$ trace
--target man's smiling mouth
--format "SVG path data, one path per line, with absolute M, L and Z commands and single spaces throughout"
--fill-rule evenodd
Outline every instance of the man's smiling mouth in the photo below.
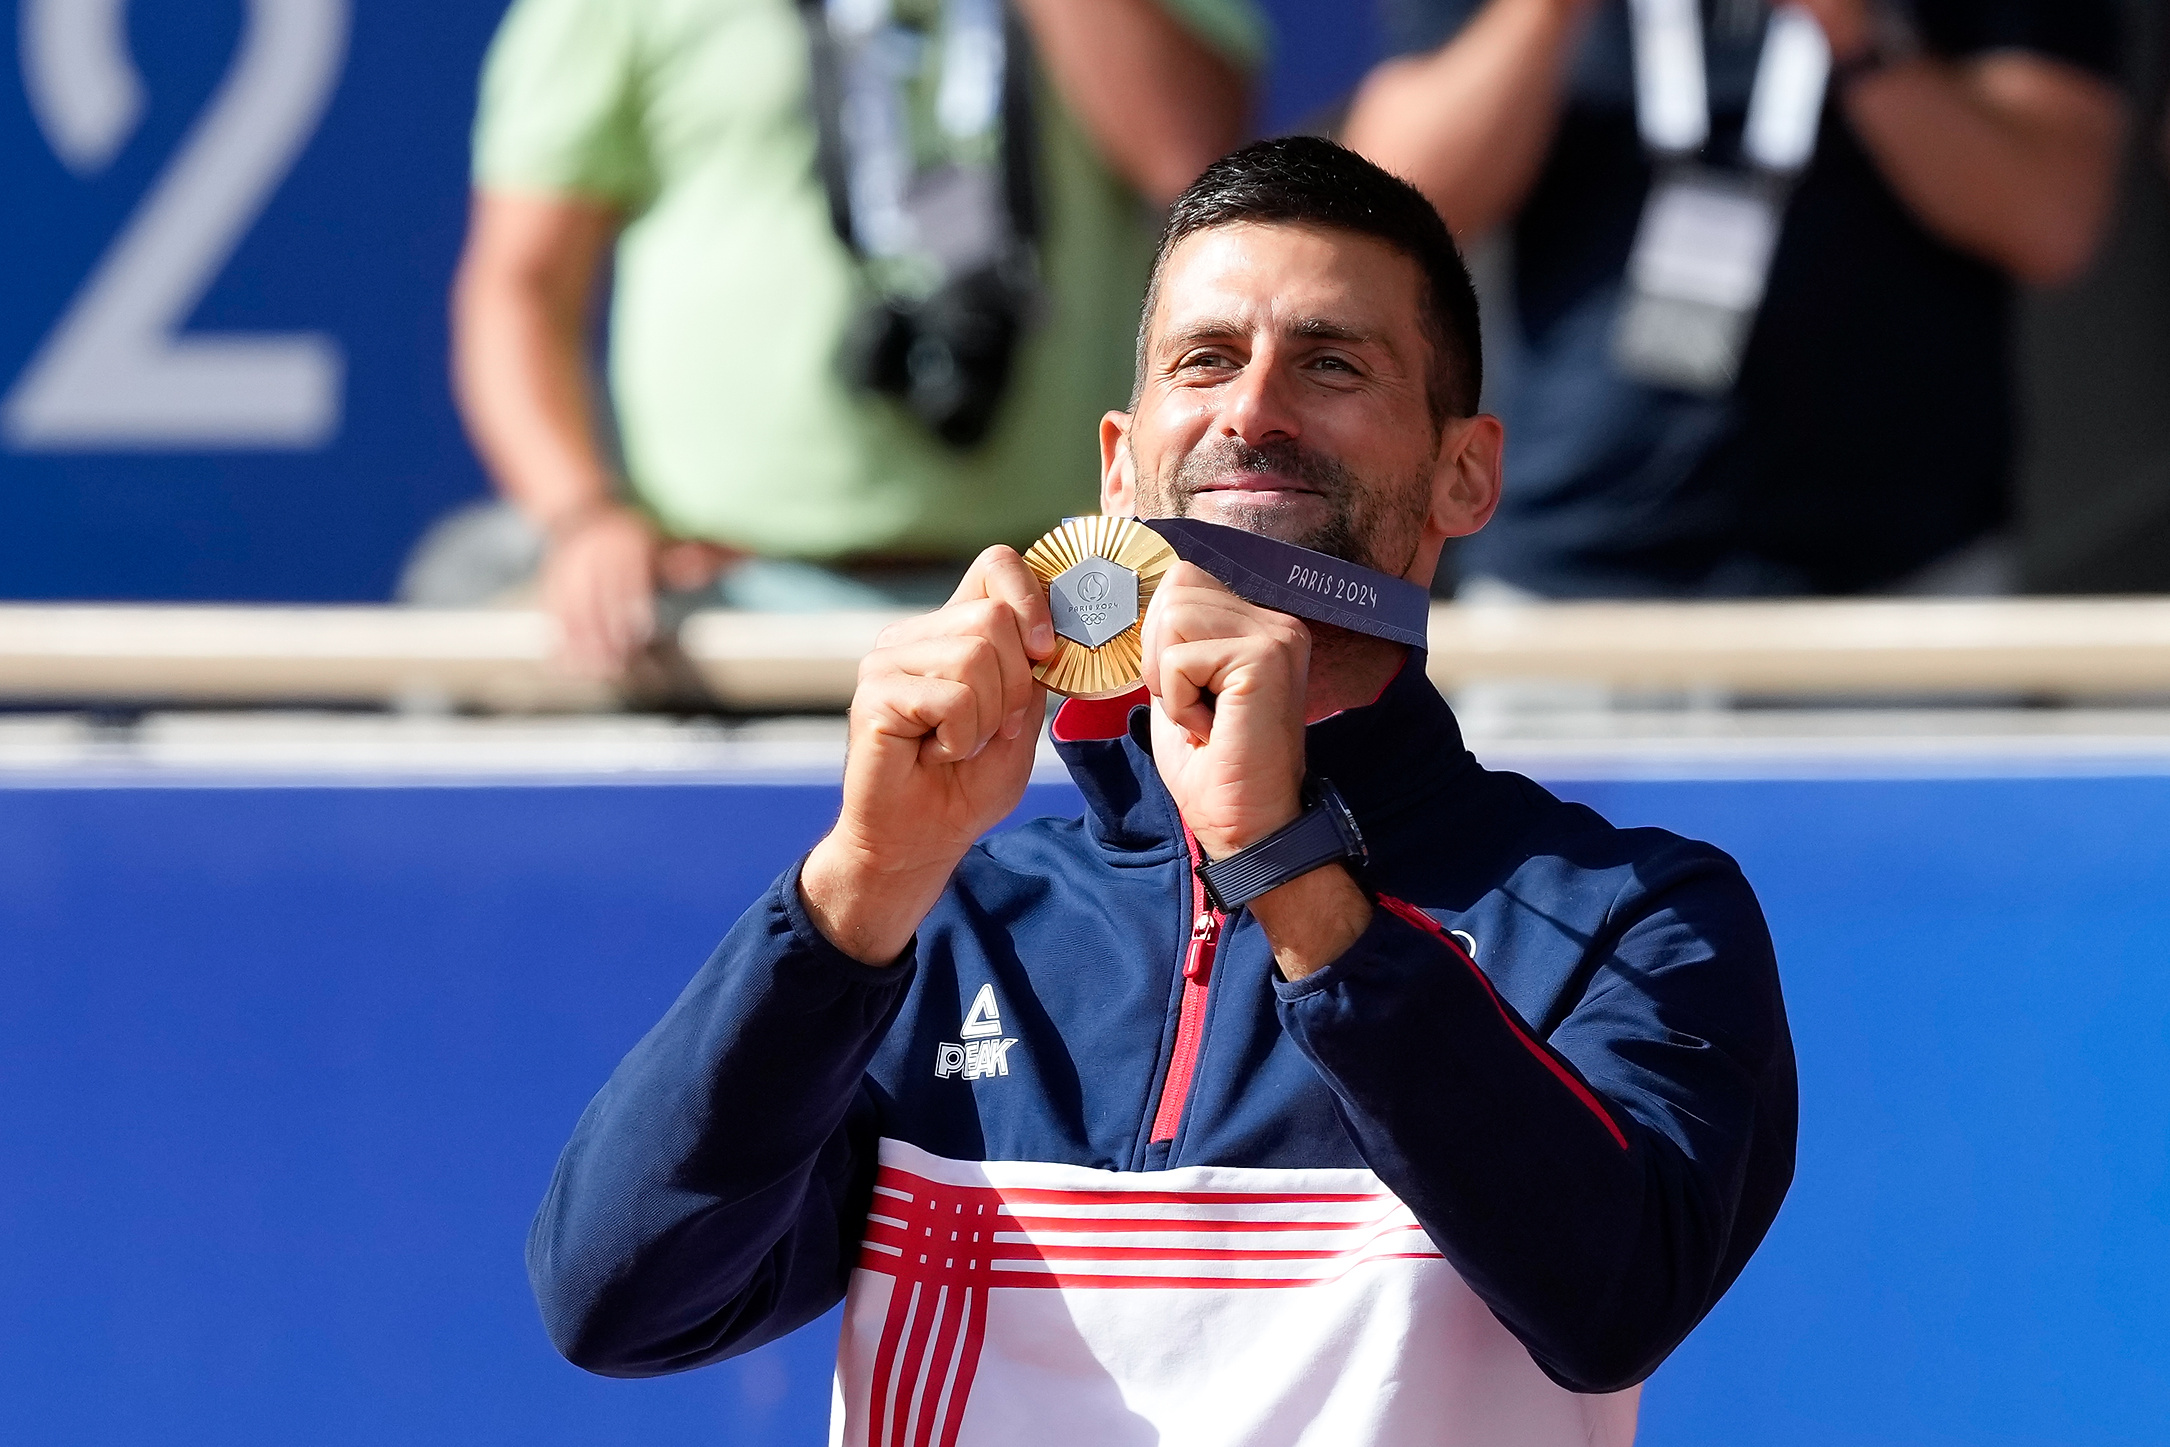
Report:
M 1239 472 L 1201 484 L 1193 489 L 1194 494 L 1234 492 L 1265 493 L 1287 493 L 1318 496 L 1322 494 L 1320 489 L 1300 481 L 1273 474 Z

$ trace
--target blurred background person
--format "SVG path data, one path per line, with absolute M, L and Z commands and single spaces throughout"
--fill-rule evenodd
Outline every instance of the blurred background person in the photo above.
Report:
M 455 384 L 465 422 L 510 512 L 475 512 L 440 527 L 409 566 L 404 593 L 413 602 L 478 602 L 539 569 L 540 600 L 560 622 L 567 661 L 592 674 L 618 673 L 656 634 L 658 601 L 795 611 L 940 602 L 974 553 L 996 541 L 1023 544 L 1066 514 L 1090 509 L 1096 484 L 1088 445 L 1102 411 L 1128 394 L 1134 316 L 1153 242 L 1152 214 L 1241 136 L 1262 34 L 1248 0 L 1016 0 L 671 0 L 515 0 L 489 52 L 475 129 L 473 215 L 453 295 Z M 608 267 L 608 405 L 591 387 L 592 322 Z
M 1520 352 L 1504 403 L 1513 440 L 1500 516 L 1460 557 L 1467 595 L 1700 596 L 2007 590 L 2015 428 L 2010 348 L 2015 284 L 2055 285 L 2079 274 L 2097 244 L 2111 200 L 2123 127 L 2114 0 L 1808 0 L 1780 21 L 1758 0 L 1386 0 L 1394 51 L 1357 90 L 1343 132 L 1354 147 L 1421 185 L 1465 242 L 1504 227 Z

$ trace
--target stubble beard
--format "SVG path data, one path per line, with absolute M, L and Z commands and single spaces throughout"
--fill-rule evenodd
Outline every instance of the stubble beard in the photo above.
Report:
M 1403 576 L 1414 559 L 1429 505 L 1430 468 L 1412 478 L 1366 484 L 1339 460 L 1316 452 L 1291 439 L 1255 447 L 1225 436 L 1184 456 L 1166 475 L 1148 477 L 1131 457 L 1141 517 L 1198 517 L 1197 503 L 1206 484 L 1236 470 L 1298 482 L 1313 490 L 1326 509 L 1325 517 L 1306 522 L 1265 504 L 1223 503 L 1215 509 L 1220 521 L 1398 577 Z

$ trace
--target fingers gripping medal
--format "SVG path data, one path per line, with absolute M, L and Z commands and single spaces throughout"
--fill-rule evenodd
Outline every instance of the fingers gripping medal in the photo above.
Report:
M 1427 645 L 1429 596 L 1420 585 L 1336 557 L 1241 529 L 1191 518 L 1129 519 L 1096 516 L 1070 519 L 1036 543 L 1023 557 L 1046 590 L 1057 639 L 1055 651 L 1034 670 L 1035 677 L 1057 693 L 1084 699 L 1115 698 L 1138 686 L 1142 669 L 1141 620 L 1162 577 L 1178 558 L 1197 564 L 1239 597 L 1259 606 L 1421 649 Z
M 1046 590 L 1057 639 L 1054 652 L 1034 669 L 1034 676 L 1052 690 L 1071 698 L 1101 699 L 1119 696 L 1138 686 L 1142 668 L 1141 622 L 1160 580 L 1178 556 L 1160 535 L 1130 518 L 1093 516 L 1069 519 L 1035 543 L 1023 558 Z

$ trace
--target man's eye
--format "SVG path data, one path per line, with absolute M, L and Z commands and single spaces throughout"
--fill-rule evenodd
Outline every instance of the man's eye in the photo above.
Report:
M 1188 354 L 1177 364 L 1180 370 L 1193 370 L 1226 367 L 1232 365 L 1231 361 L 1223 354 L 1213 351 L 1202 351 Z
M 1351 374 L 1356 373 L 1356 368 L 1345 359 L 1332 356 L 1316 358 L 1313 364 L 1317 369 L 1336 371 Z

